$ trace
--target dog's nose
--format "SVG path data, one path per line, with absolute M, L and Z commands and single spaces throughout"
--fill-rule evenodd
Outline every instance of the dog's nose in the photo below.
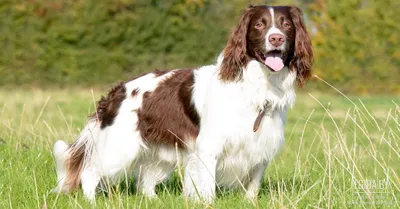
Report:
M 277 47 L 281 45 L 282 45 L 285 40 L 285 37 L 283 35 L 275 33 L 276 34 L 271 34 L 268 39 L 269 39 L 269 41 L 273 46 Z

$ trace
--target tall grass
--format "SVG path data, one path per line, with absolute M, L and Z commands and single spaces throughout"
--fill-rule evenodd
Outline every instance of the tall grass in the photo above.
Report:
M 169 181 L 157 187 L 158 199 L 148 199 L 135 192 L 134 180 L 124 182 L 119 186 L 110 188 L 107 192 L 98 193 L 95 207 L 104 208 L 265 208 L 269 207 L 290 208 L 400 208 L 400 106 L 400 97 L 392 96 L 356 96 L 344 95 L 338 91 L 334 95 L 319 92 L 299 93 L 295 109 L 289 111 L 286 125 L 286 142 L 280 153 L 268 166 L 258 200 L 254 202 L 246 200 L 241 192 L 219 191 L 217 199 L 210 205 L 195 204 L 181 196 L 181 172 L 176 172 Z M 26 90 L 0 91 L 0 208 L 88 208 L 92 207 L 80 190 L 69 195 L 59 195 L 48 192 L 56 185 L 55 165 L 52 156 L 52 145 L 58 138 L 71 142 L 75 139 L 86 120 L 86 116 L 94 110 L 93 98 L 98 99 L 103 92 L 84 89 L 56 90 L 37 90 Z

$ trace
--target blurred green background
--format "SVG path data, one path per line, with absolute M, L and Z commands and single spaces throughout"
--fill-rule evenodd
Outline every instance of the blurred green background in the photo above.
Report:
M 354 94 L 395 94 L 400 92 L 400 0 L 307 0 L 301 1 L 285 0 L 281 1 L 207 0 L 74 0 L 67 1 L 45 0 L 0 0 L 0 86 L 4 88 L 11 87 L 83 87 L 108 86 L 119 81 L 128 79 L 140 73 L 157 69 L 169 69 L 200 66 L 213 63 L 225 44 L 230 33 L 237 22 L 241 11 L 250 4 L 287 4 L 296 5 L 303 9 L 307 25 L 312 38 L 315 51 L 314 73 L 344 92 Z M 333 90 L 318 79 L 309 83 L 307 89 L 326 91 Z

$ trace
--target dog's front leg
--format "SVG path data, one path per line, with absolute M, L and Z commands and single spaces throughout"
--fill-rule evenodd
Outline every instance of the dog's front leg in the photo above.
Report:
M 215 196 L 215 188 L 216 180 L 215 182 L 216 164 L 216 157 L 214 154 L 206 153 L 199 153 L 191 153 L 189 156 L 187 164 L 186 163 L 185 173 L 184 194 L 196 200 L 203 200 L 210 203 Z
M 266 168 L 268 164 L 267 162 L 262 162 L 253 168 L 250 174 L 250 181 L 246 187 L 246 197 L 251 200 L 255 200 L 257 197 L 261 184 Z
M 221 151 L 222 143 L 215 143 L 215 141 L 221 142 L 221 140 L 208 140 L 218 138 L 216 137 L 201 137 L 205 135 L 200 135 L 196 143 L 196 147 L 194 152 L 189 155 L 188 162 L 185 169 L 185 178 L 184 193 L 189 196 L 195 199 L 210 202 L 214 199 L 216 190 L 216 176 L 217 156 Z
M 216 172 L 217 158 L 215 154 L 216 153 L 199 153 L 198 170 L 198 174 L 199 176 L 198 181 L 196 185 L 197 189 L 201 198 L 202 199 L 207 202 L 211 202 L 214 198 L 215 197 L 216 179 Z

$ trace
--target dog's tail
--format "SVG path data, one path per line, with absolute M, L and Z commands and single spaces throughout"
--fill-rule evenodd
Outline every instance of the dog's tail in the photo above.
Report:
M 100 131 L 100 127 L 96 119 L 97 118 L 91 118 L 85 127 L 76 141 L 70 145 L 63 141 L 59 140 L 55 143 L 53 151 L 56 163 L 57 175 L 57 187 L 52 191 L 57 192 L 69 192 L 75 189 L 79 186 L 80 182 L 81 176 L 82 171 L 90 161 L 90 160 L 94 146 L 94 142 L 97 136 Z

